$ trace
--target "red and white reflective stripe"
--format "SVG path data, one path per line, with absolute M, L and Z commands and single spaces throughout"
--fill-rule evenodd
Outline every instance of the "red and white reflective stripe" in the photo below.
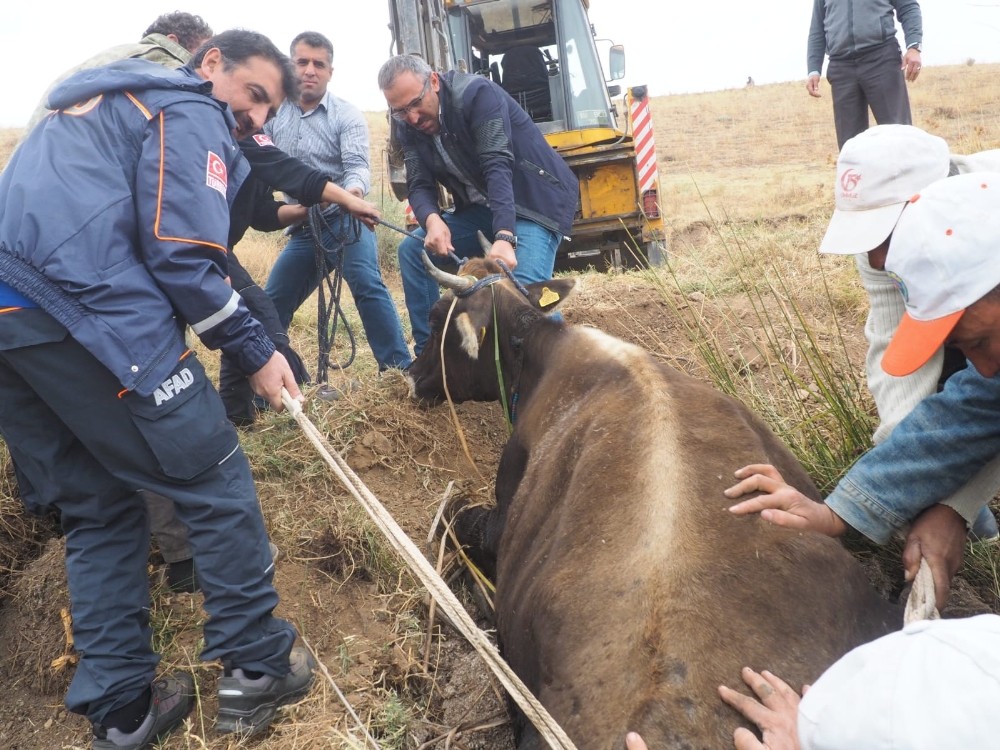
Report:
M 655 146 L 654 142 L 652 121 L 649 109 L 649 98 L 631 99 L 630 113 L 633 127 L 636 158 L 636 167 L 639 185 L 640 193 L 654 189 L 656 185 L 657 175 Z
M 418 222 L 408 200 L 404 200 L 404 225 L 408 227 L 418 225 Z

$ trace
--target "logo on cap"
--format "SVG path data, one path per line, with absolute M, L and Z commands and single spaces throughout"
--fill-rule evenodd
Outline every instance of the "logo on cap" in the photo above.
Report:
M 861 174 L 852 168 L 849 168 L 842 173 L 840 180 L 841 188 L 847 193 L 854 191 L 861 179 Z
M 905 283 L 900 276 L 898 276 L 895 272 L 887 271 L 888 276 L 903 298 L 905 304 L 909 304 L 908 291 Z

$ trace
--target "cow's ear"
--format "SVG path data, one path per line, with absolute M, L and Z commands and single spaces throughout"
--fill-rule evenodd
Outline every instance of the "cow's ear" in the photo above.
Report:
M 577 285 L 577 279 L 573 277 L 565 277 L 557 279 L 553 279 L 542 282 L 534 282 L 526 286 L 529 293 L 529 300 L 533 306 L 546 313 L 552 312 L 570 297 Z
M 477 360 L 479 355 L 479 351 L 486 334 L 486 328 L 482 325 L 478 325 L 474 317 L 467 312 L 462 312 L 456 317 L 454 322 L 459 333 L 461 341 L 461 347 L 472 360 Z

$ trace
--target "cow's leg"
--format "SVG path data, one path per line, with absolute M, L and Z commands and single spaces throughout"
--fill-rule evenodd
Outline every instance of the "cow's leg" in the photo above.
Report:
M 496 564 L 495 550 L 487 550 L 485 546 L 486 531 L 491 516 L 495 513 L 495 509 L 470 503 L 468 498 L 460 498 L 449 505 L 446 515 L 456 538 L 474 564 L 488 577 L 493 580 L 495 576 Z
M 460 500 L 452 504 L 448 512 L 457 539 L 465 547 L 471 559 L 491 580 L 495 580 L 497 555 L 504 528 L 507 513 L 516 492 L 526 464 L 527 452 L 513 436 L 508 442 L 501 457 L 495 487 L 496 504 L 491 508 L 470 504 L 466 501 Z

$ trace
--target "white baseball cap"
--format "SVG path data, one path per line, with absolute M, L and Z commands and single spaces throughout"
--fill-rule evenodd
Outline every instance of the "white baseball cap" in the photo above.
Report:
M 883 370 L 894 376 L 908 375 L 924 364 L 945 341 L 967 308 L 1000 284 L 1000 172 L 980 172 L 950 177 L 936 182 L 914 196 L 900 219 L 892 236 L 886 261 L 886 270 L 902 294 L 906 310 L 882 359 Z
M 949 175 L 950 157 L 947 142 L 912 125 L 876 125 L 848 140 L 841 149 L 837 164 L 837 178 L 834 190 L 836 207 L 819 249 L 823 253 L 848 254 L 865 253 L 881 245 L 892 232 L 909 198 L 931 183 Z
M 828 669 L 807 692 L 798 709 L 798 733 L 802 750 L 940 750 L 951 747 L 966 750 L 991 750 L 1000 746 L 996 723 L 997 707 L 1000 703 L 1000 616 L 991 614 L 959 619 L 918 621 L 877 640 L 854 649 Z

